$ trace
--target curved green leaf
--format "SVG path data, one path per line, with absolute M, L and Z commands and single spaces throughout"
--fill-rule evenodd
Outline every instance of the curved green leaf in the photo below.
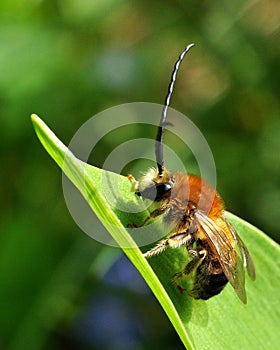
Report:
M 243 305 L 237 297 L 229 284 L 220 295 L 205 301 L 195 301 L 185 293 L 181 293 L 171 282 L 172 276 L 183 266 L 187 259 L 187 255 L 184 249 L 169 249 L 164 254 L 151 258 L 149 262 L 144 258 L 141 252 L 125 228 L 127 224 L 141 220 L 141 215 L 132 219 L 131 215 L 120 212 L 106 201 L 102 184 L 102 177 L 113 183 L 117 183 L 120 193 L 120 200 L 126 205 L 132 205 L 139 206 L 141 201 L 137 201 L 135 196 L 131 190 L 131 183 L 127 178 L 96 168 L 78 160 L 57 138 L 38 116 L 32 115 L 33 124 L 40 141 L 48 152 L 83 195 L 98 217 L 114 239 L 122 248 L 125 253 L 136 267 L 148 284 L 169 318 L 186 348 L 193 349 L 259 349 L 277 348 L 279 346 L 278 327 L 280 318 L 279 279 L 280 250 L 278 245 L 253 226 L 231 214 L 227 213 L 228 218 L 246 244 L 255 262 L 257 274 L 257 279 L 254 283 L 248 279 L 246 288 L 248 297 L 248 305 Z

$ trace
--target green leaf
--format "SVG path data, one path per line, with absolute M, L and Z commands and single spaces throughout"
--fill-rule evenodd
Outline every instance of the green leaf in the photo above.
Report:
M 38 116 L 32 115 L 32 121 L 36 132 L 41 142 L 47 151 L 82 194 L 115 241 L 120 245 L 125 253 L 144 278 L 163 308 L 181 339 L 187 349 L 260 349 L 277 348 L 279 344 L 278 327 L 280 318 L 279 281 L 280 250 L 278 245 L 253 226 L 227 212 L 227 217 L 248 247 L 255 263 L 258 279 L 254 282 L 247 278 L 246 288 L 248 299 L 248 305 L 242 305 L 229 283 L 221 294 L 206 301 L 192 299 L 185 293 L 180 292 L 171 282 L 173 274 L 181 269 L 187 258 L 186 249 L 167 249 L 166 252 L 147 261 L 143 256 L 141 251 L 126 230 L 127 224 L 141 222 L 145 213 L 135 216 L 121 212 L 107 202 L 103 184 L 104 178 L 112 184 L 117 184 L 120 192 L 119 196 L 124 206 L 141 206 L 141 200 L 137 200 L 131 189 L 131 182 L 125 177 L 93 167 L 77 159 L 43 122 Z

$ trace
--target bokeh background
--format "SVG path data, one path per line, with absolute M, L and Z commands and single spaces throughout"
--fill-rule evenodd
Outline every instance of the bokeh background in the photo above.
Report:
M 0 111 L 1 123 L 0 294 L 0 349 L 152 349 L 156 345 L 160 348 L 183 348 L 165 315 L 139 275 L 118 249 L 103 246 L 86 236 L 76 225 L 68 212 L 63 198 L 60 171 L 38 142 L 29 118 L 32 111 L 40 115 L 66 144 L 83 122 L 96 113 L 118 104 L 139 101 L 163 103 L 174 61 L 185 45 L 192 42 L 196 44 L 178 78 L 172 106 L 190 117 L 202 131 L 212 150 L 216 162 L 219 191 L 226 201 L 228 209 L 260 228 L 274 239 L 279 242 L 280 132 L 279 104 L 280 88 L 280 6 L 279 0 L 219 1 L 72 0 L 0 0 Z M 92 163 L 99 166 L 115 144 L 112 138 L 104 141 Z

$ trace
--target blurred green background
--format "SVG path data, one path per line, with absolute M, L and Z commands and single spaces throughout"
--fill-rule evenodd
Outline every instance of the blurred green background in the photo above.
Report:
M 1 0 L 0 5 L 0 68 L 1 164 L 0 308 L 0 349 L 151 349 L 156 345 L 162 348 L 183 348 L 165 315 L 139 275 L 118 249 L 103 246 L 86 236 L 76 225 L 68 212 L 63 198 L 60 171 L 38 142 L 28 116 L 34 112 L 44 119 L 66 145 L 80 125 L 97 112 L 122 103 L 139 101 L 163 103 L 172 67 L 179 53 L 188 43 L 195 42 L 196 46 L 188 57 L 188 63 L 180 72 L 172 102 L 173 107 L 189 116 L 202 131 L 212 150 L 216 162 L 219 191 L 225 200 L 229 210 L 262 229 L 279 242 L 280 132 L 279 104 L 280 88 L 280 2 L 273 0 L 200 1 L 78 0 Z M 94 164 L 99 165 L 112 146 L 104 141 Z

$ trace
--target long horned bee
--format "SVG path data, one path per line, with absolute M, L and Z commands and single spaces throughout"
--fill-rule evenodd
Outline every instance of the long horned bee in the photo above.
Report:
M 141 178 L 139 182 L 135 182 L 135 191 L 137 195 L 154 202 L 149 216 L 143 225 L 152 219 L 161 216 L 164 224 L 171 228 L 166 238 L 160 241 L 151 249 L 144 254 L 147 259 L 161 253 L 168 247 L 175 248 L 185 246 L 191 259 L 186 265 L 183 270 L 175 274 L 174 281 L 180 290 L 185 290 L 178 284 L 182 278 L 194 275 L 192 288 L 189 293 L 193 298 L 206 300 L 220 293 L 228 282 L 232 285 L 237 295 L 243 303 L 247 302 L 245 287 L 245 278 L 244 265 L 253 281 L 256 276 L 253 261 L 244 243 L 224 216 L 225 207 L 222 199 L 213 187 L 197 176 L 171 172 L 165 168 L 163 158 L 163 141 L 168 109 L 176 78 L 179 67 L 185 55 L 194 45 L 192 44 L 186 47 L 180 55 L 174 66 L 157 134 L 155 149 L 157 168 L 152 168 Z

